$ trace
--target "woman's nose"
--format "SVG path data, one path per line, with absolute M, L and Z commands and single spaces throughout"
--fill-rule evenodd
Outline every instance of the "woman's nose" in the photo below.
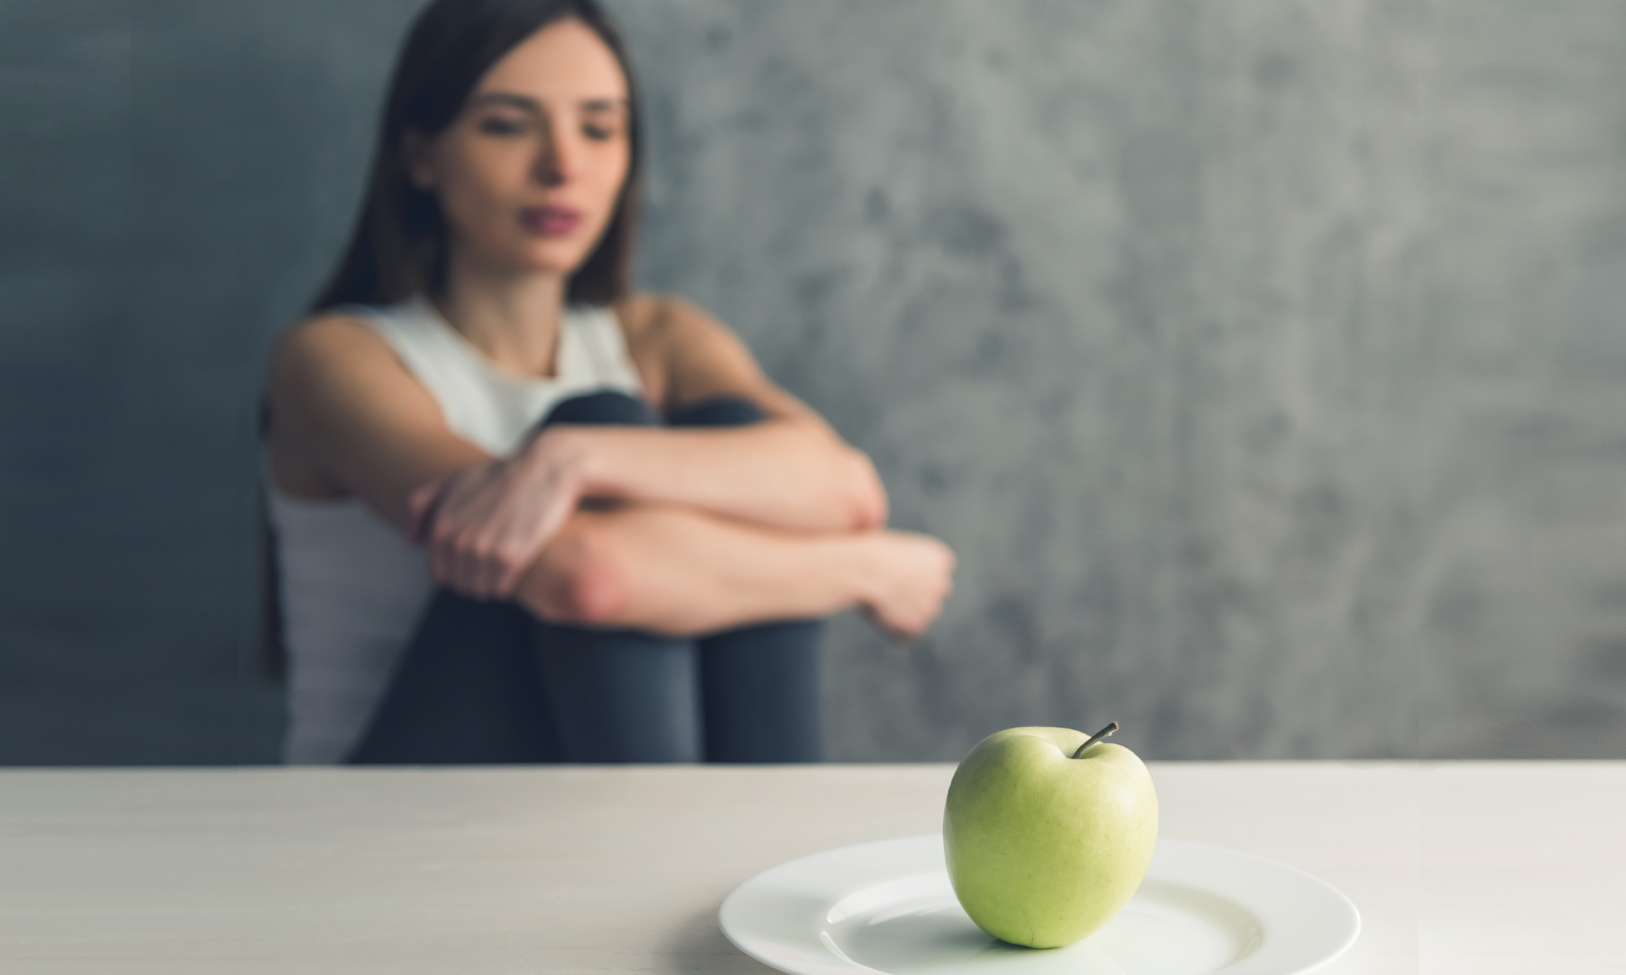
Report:
M 558 131 L 558 127 L 550 125 L 547 129 L 545 138 L 536 162 L 536 176 L 544 186 L 553 187 L 567 183 L 576 176 L 579 154 L 567 135 Z

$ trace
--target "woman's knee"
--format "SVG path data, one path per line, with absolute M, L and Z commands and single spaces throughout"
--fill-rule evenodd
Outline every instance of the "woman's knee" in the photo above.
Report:
M 768 416 L 759 405 L 745 397 L 729 395 L 711 397 L 674 409 L 664 420 L 644 401 L 621 391 L 601 390 L 568 398 L 557 403 L 537 426 L 544 427 L 555 424 L 698 427 L 723 427 L 746 426 L 764 421 Z
M 642 400 L 622 392 L 611 390 L 600 390 L 567 398 L 557 403 L 537 426 L 544 427 L 556 423 L 590 425 L 653 426 L 660 424 L 659 417 L 651 407 Z
M 721 427 L 746 426 L 761 422 L 767 418 L 761 407 L 754 402 L 744 397 L 728 395 L 708 398 L 676 409 L 667 418 L 668 425 L 686 427 Z

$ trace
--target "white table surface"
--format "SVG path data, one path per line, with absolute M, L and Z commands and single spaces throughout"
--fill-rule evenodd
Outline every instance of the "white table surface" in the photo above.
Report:
M 952 766 L 666 767 L 416 770 L 0 770 L 0 973 L 358 973 L 767 972 L 727 944 L 715 923 L 719 903 L 736 884 L 785 860 L 848 844 L 937 831 Z M 1358 944 L 1327 973 L 1620 973 L 1626 968 L 1626 762 L 1429 764 L 1153 763 L 1164 837 L 1208 842 L 1276 859 L 1318 875 L 1350 895 L 1363 915 Z

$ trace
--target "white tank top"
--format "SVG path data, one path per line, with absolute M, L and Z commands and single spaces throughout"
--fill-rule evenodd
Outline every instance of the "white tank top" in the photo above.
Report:
M 266 470 L 269 513 L 277 547 L 283 641 L 288 654 L 288 723 L 283 760 L 295 764 L 327 764 L 341 762 L 360 740 L 432 589 L 423 554 L 357 498 L 315 500 L 293 497 L 280 490 Z M 435 399 L 451 432 L 497 456 L 510 454 L 559 400 L 603 388 L 641 395 L 641 385 L 614 314 L 606 308 L 570 308 L 563 318 L 555 379 L 525 377 L 501 370 L 442 319 L 429 302 L 417 299 L 386 308 L 346 308 L 370 324 Z

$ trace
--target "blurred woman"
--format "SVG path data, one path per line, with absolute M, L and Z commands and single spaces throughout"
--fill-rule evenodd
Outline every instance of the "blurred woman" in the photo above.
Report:
M 415 22 L 394 73 L 362 214 L 339 268 L 307 319 L 284 333 L 269 373 L 268 495 L 277 548 L 283 638 L 290 659 L 288 762 L 805 761 L 819 758 L 817 645 L 823 616 L 853 606 L 900 640 L 923 633 L 949 593 L 953 555 L 936 539 L 884 529 L 886 497 L 871 464 L 804 405 L 772 383 L 729 329 L 684 300 L 628 291 L 641 154 L 636 95 L 621 39 L 591 0 L 436 0 Z

